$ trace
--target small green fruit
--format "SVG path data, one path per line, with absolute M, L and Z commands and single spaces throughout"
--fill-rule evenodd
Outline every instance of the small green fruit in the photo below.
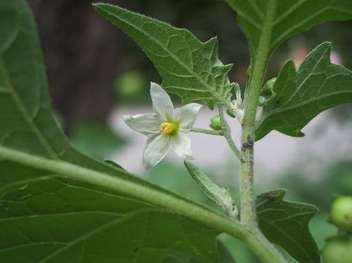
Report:
M 221 121 L 219 116 L 216 116 L 212 117 L 210 121 L 211 123 L 210 122 L 210 127 L 215 130 L 221 130 Z
M 340 196 L 342 197 L 338 197 L 333 201 L 330 213 L 329 220 L 332 224 L 336 225 L 339 229 L 352 232 L 352 197 L 344 196 Z
M 323 260 L 324 263 L 351 263 L 352 261 L 352 238 L 347 236 L 340 236 L 338 237 L 334 237 L 328 240 L 325 245 L 322 252 Z

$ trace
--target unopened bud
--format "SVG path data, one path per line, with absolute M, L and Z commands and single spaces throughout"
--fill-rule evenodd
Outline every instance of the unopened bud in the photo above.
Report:
M 210 121 L 210 127 L 215 130 L 221 130 L 222 126 L 221 125 L 221 120 L 219 116 L 217 116 L 219 115 L 212 117 Z

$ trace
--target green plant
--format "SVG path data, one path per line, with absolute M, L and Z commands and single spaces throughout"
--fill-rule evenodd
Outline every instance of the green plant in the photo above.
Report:
M 332 204 L 332 206 L 329 221 L 341 229 L 351 232 L 352 232 L 352 197 L 344 196 L 340 196 L 336 197 Z
M 347 263 L 352 261 L 352 239 L 351 230 L 352 201 L 352 197 L 348 196 L 335 196 L 332 202 L 331 209 L 329 217 L 329 222 L 335 225 L 338 229 L 338 233 L 334 236 L 327 239 L 322 254 L 324 262 L 329 263 Z
M 141 121 L 130 126 L 149 136 L 149 144 L 157 147 L 147 150 L 148 167 L 156 164 L 167 153 L 171 146 L 186 159 L 185 163 L 191 174 L 211 199 L 215 200 L 220 208 L 214 209 L 198 204 L 133 176 L 119 166 L 93 160 L 75 150 L 68 141 L 54 119 L 49 100 L 46 77 L 35 24 L 25 0 L 0 1 L 0 262 L 224 262 L 225 256 L 216 245 L 216 238 L 224 232 L 240 240 L 253 251 L 262 262 L 287 262 L 286 256 L 275 245 L 279 246 L 300 262 L 320 262 L 320 256 L 317 245 L 309 232 L 308 223 L 317 210 L 313 205 L 284 201 L 284 190 L 275 190 L 255 197 L 253 186 L 254 174 L 253 167 L 254 143 L 274 129 L 291 136 L 303 136 L 301 130 L 308 122 L 322 111 L 341 104 L 352 102 L 352 72 L 340 65 L 332 65 L 329 58 L 331 43 L 323 43 L 313 50 L 297 71 L 291 61 L 286 63 L 276 78 L 264 83 L 266 69 L 276 48 L 288 38 L 323 22 L 352 19 L 352 2 L 348 0 L 303 0 L 299 1 L 263 0 L 226 0 L 237 13 L 239 22 L 248 39 L 251 53 L 251 64 L 248 70 L 248 80 L 243 95 L 238 84 L 229 81 L 228 74 L 232 66 L 222 64 L 217 55 L 218 44 L 215 37 L 202 43 L 190 32 L 116 6 L 105 4 L 94 4 L 97 11 L 126 33 L 139 44 L 157 69 L 162 79 L 162 87 L 168 92 L 178 95 L 187 106 L 175 111 L 162 88 L 157 88 L 163 99 L 153 101 L 157 112 L 142 117 L 147 130 Z M 190 151 L 187 137 L 189 132 L 197 132 L 224 137 L 240 164 L 240 201 L 236 204 L 227 190 L 216 185 L 189 159 Z M 218 110 L 221 126 L 221 130 L 210 130 L 193 127 L 195 116 L 201 105 Z M 241 149 L 238 149 L 231 135 L 231 128 L 227 121 L 228 116 L 237 119 L 242 125 Z M 163 149 L 153 143 L 156 137 L 164 139 Z M 153 149 L 161 149 L 163 154 L 157 154 Z M 132 121 L 139 117 L 133 116 L 125 120 Z M 158 124 L 161 130 L 153 130 Z
M 352 261 L 352 244 L 351 237 L 346 236 L 342 237 L 343 236 L 339 237 L 334 237 L 328 240 L 324 248 L 323 255 L 324 262 L 329 263 L 348 263 Z

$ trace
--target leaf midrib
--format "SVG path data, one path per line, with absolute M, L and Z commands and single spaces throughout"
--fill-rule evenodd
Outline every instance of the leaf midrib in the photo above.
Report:
M 252 233 L 242 226 L 239 222 L 231 220 L 227 217 L 214 212 L 207 208 L 199 204 L 195 204 L 191 201 L 175 195 L 166 191 L 159 190 L 139 184 L 117 176 L 112 176 L 101 171 L 97 171 L 61 160 L 53 160 L 40 156 L 36 156 L 0 145 L 0 159 L 4 159 L 27 166 L 50 172 L 54 172 L 64 178 L 69 178 L 90 184 L 99 186 L 116 193 L 134 197 L 137 201 L 141 200 L 147 202 L 156 207 L 161 211 L 169 211 L 195 221 L 210 228 L 221 232 L 225 232 L 235 237 L 238 237 L 247 242 L 246 237 L 252 237 Z
M 128 25 L 148 38 L 152 41 L 154 41 L 160 47 L 182 67 L 191 75 L 196 77 L 197 81 L 198 81 L 211 93 L 214 98 L 220 102 L 222 102 L 224 98 L 219 97 L 216 91 L 214 91 L 213 87 L 210 86 L 205 82 L 203 80 L 196 72 L 192 70 L 178 58 L 175 54 L 171 52 L 160 42 L 152 36 L 133 24 L 130 23 L 126 20 L 118 16 L 106 9 L 103 10 L 109 14 L 109 15 L 114 17 L 119 20 Z M 107 4 L 102 4 L 102 6 L 106 5 L 107 6 L 112 6 Z M 127 9 L 125 11 L 129 13 Z M 203 45 L 203 42 L 199 44 Z M 193 57 L 192 55 L 192 59 L 193 61 Z
M 301 251 L 302 251 L 305 256 L 310 259 L 310 262 L 315 262 L 314 260 L 309 253 L 306 252 L 305 248 L 301 246 L 301 244 L 294 239 L 284 231 L 279 227 L 277 225 L 273 224 L 270 222 L 264 219 L 262 219 L 262 221 L 274 228 L 276 229 L 281 233 L 289 240 L 291 240 L 292 243 L 295 244 L 296 248 L 297 248 Z
M 324 59 L 327 52 L 331 49 L 327 48 L 326 48 L 321 55 L 314 65 L 312 69 L 309 73 L 302 81 L 299 85 L 296 85 L 296 88 L 290 97 L 285 103 L 283 106 L 286 105 L 288 105 L 294 98 L 297 93 L 301 90 L 304 85 L 312 76 L 316 74 L 315 72 L 318 67 L 323 59 Z M 298 77 L 299 72 L 295 74 Z M 305 66 L 303 65 L 302 65 L 303 67 Z M 326 81 L 325 79 L 324 81 Z
M 308 23 L 313 19 L 318 16 L 322 13 L 329 10 L 334 10 L 347 13 L 345 10 L 341 10 L 330 5 L 318 10 L 314 13 L 309 16 L 298 23 L 290 27 L 276 37 L 271 44 L 272 49 L 276 47 L 281 42 L 292 33 L 301 26 L 302 26 L 306 23 Z M 308 0 L 300 0 L 283 14 L 275 19 L 273 23 L 273 31 L 275 31 L 275 27 L 281 22 L 288 17 L 304 4 Z M 238 15 L 239 15 L 257 29 L 261 34 L 262 30 L 261 27 L 254 21 L 253 21 L 251 17 L 241 11 L 234 8 Z M 252 6 L 253 10 L 252 11 L 258 15 L 258 12 L 253 5 L 252 1 L 249 1 Z M 259 16 L 261 21 L 263 21 L 263 17 Z M 277 2 L 279 1 L 275 0 Z M 258 45 L 258 43 L 255 44 Z
M 264 123 L 264 121 L 274 116 L 275 115 L 279 115 L 284 113 L 284 112 L 292 110 L 296 108 L 302 107 L 306 105 L 315 102 L 313 101 L 324 99 L 329 97 L 332 96 L 343 94 L 347 94 L 351 93 L 352 95 L 352 90 L 342 90 L 344 91 L 340 91 L 331 93 L 321 96 L 313 98 L 309 100 L 304 101 L 300 103 L 292 105 L 292 106 L 281 108 L 277 110 L 270 111 L 270 113 L 264 116 L 263 121 L 262 119 L 261 123 Z M 258 128 L 260 126 L 259 124 Z
M 273 24 L 273 26 L 275 26 L 283 20 L 287 18 L 292 13 L 297 10 L 300 6 L 306 2 L 308 1 L 306 0 L 302 0 L 298 1 L 295 5 L 291 6 L 292 7 L 287 10 L 287 11 L 277 18 L 275 20 Z

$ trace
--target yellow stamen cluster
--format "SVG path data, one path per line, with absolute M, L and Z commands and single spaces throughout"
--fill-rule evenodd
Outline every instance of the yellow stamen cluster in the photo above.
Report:
M 173 135 L 177 132 L 178 128 L 178 124 L 174 122 L 167 121 L 160 123 L 160 130 L 161 134 L 166 135 Z

